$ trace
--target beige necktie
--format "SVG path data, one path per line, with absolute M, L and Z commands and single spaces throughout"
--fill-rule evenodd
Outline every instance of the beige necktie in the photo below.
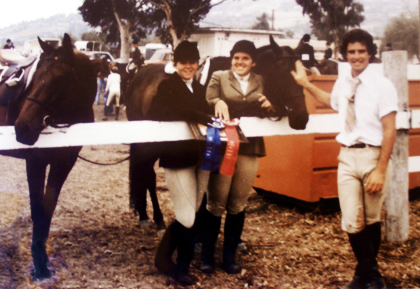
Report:
M 355 123 L 355 109 L 354 105 L 356 88 L 360 83 L 361 82 L 359 78 L 354 78 L 352 81 L 351 88 L 352 88 L 350 96 L 348 99 L 349 103 L 348 103 L 346 119 L 346 123 L 345 128 L 346 132 L 350 132 L 353 130 Z

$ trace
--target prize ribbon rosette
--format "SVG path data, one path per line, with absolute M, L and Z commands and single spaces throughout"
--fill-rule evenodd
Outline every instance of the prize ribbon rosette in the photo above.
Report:
M 228 122 L 222 122 L 225 126 L 225 131 L 227 138 L 227 143 L 226 150 L 220 170 L 220 173 L 227 175 L 232 177 L 233 175 L 237 159 L 239 148 L 239 138 L 237 128 L 239 125 L 239 119 L 236 118 Z
M 208 123 L 206 141 L 206 149 L 202 169 L 209 171 L 216 171 L 220 169 L 220 173 L 230 176 L 233 176 L 235 166 L 238 154 L 239 146 L 239 138 L 237 130 L 237 126 L 239 125 L 239 119 L 234 119 L 230 121 L 223 121 L 223 122 L 216 118 L 212 118 L 213 123 Z M 220 149 L 221 145 L 220 130 L 224 129 L 227 139 L 227 145 L 221 168 L 220 165 Z
M 216 118 L 212 118 L 213 123 L 208 123 L 207 126 L 206 147 L 205 152 L 202 169 L 208 171 L 218 171 L 220 166 L 220 151 L 221 143 L 220 134 L 219 130 L 224 129 L 225 127 L 220 120 Z

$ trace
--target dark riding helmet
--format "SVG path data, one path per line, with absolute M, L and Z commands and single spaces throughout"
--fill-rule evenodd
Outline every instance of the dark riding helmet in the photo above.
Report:
M 132 42 L 131 43 L 135 45 L 138 45 L 139 41 L 139 38 L 135 35 L 133 35 L 132 40 Z
M 230 52 L 231 57 L 233 58 L 234 54 L 238 52 L 240 52 L 247 53 L 252 59 L 255 62 L 257 51 L 257 50 L 253 42 L 246 40 L 241 40 L 237 42 L 236 42 L 231 51 Z
M 176 63 L 180 61 L 186 61 L 190 60 L 194 61 L 198 61 L 200 58 L 199 52 L 197 48 L 197 44 L 196 43 L 192 43 L 188 41 L 183 41 L 175 48 L 174 52 L 174 56 L 173 60 L 175 64 Z

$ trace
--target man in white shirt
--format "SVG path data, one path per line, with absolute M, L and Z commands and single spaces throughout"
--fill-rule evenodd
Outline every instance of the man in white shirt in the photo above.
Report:
M 342 216 L 342 229 L 348 233 L 350 243 L 358 263 L 352 280 L 343 288 L 347 289 L 366 288 L 385 288 L 385 282 L 378 269 L 378 264 L 376 258 L 379 250 L 381 238 L 381 211 L 392 172 L 391 161 L 390 157 L 396 136 L 395 118 L 398 107 L 397 93 L 395 88 L 389 80 L 381 75 L 375 74 L 369 64 L 376 53 L 376 47 L 370 34 L 362 29 L 353 29 L 344 35 L 340 53 L 348 60 L 351 67 L 351 74 L 338 77 L 331 94 L 320 89 L 308 81 L 301 62 L 296 62 L 296 72 L 292 72 L 297 83 L 301 85 L 319 101 L 325 105 L 330 106 L 339 113 L 340 131 L 336 139 L 342 146 L 338 157 L 339 163 L 337 175 L 338 191 Z

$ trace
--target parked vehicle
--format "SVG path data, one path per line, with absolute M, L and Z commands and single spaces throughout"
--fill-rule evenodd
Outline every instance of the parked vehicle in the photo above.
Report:
M 145 46 L 144 54 L 145 60 L 149 60 L 157 50 L 164 49 L 172 49 L 171 45 L 167 45 L 160 43 L 147 43 Z
M 85 52 L 90 51 L 102 51 L 104 47 L 103 46 L 100 42 L 96 41 L 76 41 L 74 44 L 77 50 Z
M 33 39 L 31 40 L 25 41 L 23 50 L 22 54 L 25 56 L 31 55 L 38 55 L 42 53 L 42 50 L 39 44 L 38 39 Z M 44 42 L 54 47 L 55 48 L 57 48 L 62 45 L 62 42 L 60 38 L 50 38 L 40 37 Z
M 101 58 L 100 59 L 104 58 L 108 61 L 106 62 L 116 62 L 116 60 L 109 52 L 101 51 L 86 51 L 85 54 L 88 55 L 91 60 L 97 59 Z
M 157 50 L 149 60 L 145 60 L 145 65 L 160 64 L 165 64 L 171 61 L 172 61 L 172 57 L 173 51 L 170 49 L 159 49 L 161 50 Z

